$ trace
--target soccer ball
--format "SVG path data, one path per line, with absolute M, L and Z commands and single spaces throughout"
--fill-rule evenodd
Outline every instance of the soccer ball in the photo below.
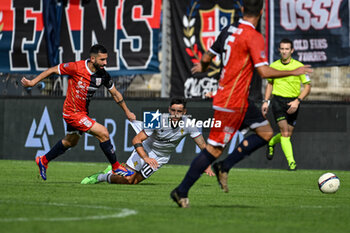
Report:
M 318 185 L 321 192 L 326 193 L 334 193 L 338 190 L 340 185 L 340 181 L 338 177 L 335 174 L 331 173 L 326 173 L 322 175 L 321 175 L 318 181 Z

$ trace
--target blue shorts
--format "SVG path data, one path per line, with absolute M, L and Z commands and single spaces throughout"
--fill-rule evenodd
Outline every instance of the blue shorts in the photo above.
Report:
M 253 129 L 263 126 L 268 125 L 269 123 L 264 117 L 262 114 L 261 110 L 257 107 L 253 101 L 249 100 L 248 101 L 249 105 L 243 121 L 241 125 L 240 130 L 241 131 L 246 128 Z

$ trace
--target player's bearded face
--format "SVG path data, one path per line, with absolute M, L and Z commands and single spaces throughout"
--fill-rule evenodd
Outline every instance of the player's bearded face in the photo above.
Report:
M 169 109 L 170 117 L 172 121 L 179 121 L 186 112 L 186 110 L 182 104 L 174 104 L 169 107 Z
M 107 63 L 107 54 L 99 53 L 98 54 L 98 55 L 94 57 L 93 64 L 93 65 L 96 69 L 97 70 L 103 70 Z

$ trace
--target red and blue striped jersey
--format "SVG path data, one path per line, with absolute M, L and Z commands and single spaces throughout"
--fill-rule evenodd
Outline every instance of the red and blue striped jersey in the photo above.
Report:
M 70 112 L 80 112 L 88 114 L 88 109 L 89 103 L 96 91 L 99 87 L 104 86 L 110 90 L 115 86 L 108 72 L 103 69 L 99 70 L 94 73 L 88 68 L 88 64 L 89 60 L 81 60 L 81 61 L 65 63 L 59 65 L 58 70 L 60 75 L 69 75 L 68 83 L 68 87 L 66 97 L 63 108 L 63 113 L 68 116 Z

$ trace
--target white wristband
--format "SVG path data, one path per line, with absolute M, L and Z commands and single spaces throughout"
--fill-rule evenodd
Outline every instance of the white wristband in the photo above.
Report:
M 269 107 L 270 103 L 270 100 L 264 100 L 261 102 L 266 103 L 268 104 Z

